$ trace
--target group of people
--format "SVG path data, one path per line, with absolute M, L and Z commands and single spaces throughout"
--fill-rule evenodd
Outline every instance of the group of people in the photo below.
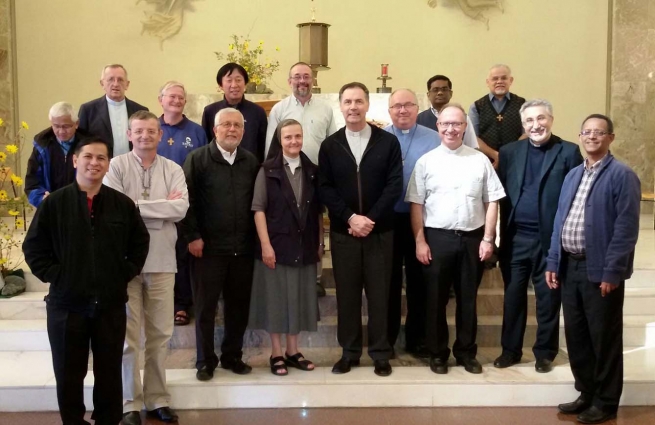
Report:
M 358 81 L 344 85 L 338 95 L 345 126 L 337 130 L 330 105 L 312 96 L 312 69 L 301 62 L 290 67 L 288 82 L 293 94 L 273 107 L 268 117 L 260 106 L 244 99 L 247 71 L 234 62 L 220 68 L 216 78 L 226 97 L 206 107 L 200 126 L 185 117 L 186 92 L 182 83 L 167 81 L 158 94 L 163 113 L 158 117 L 124 95 L 130 84 L 125 68 L 117 63 L 103 68 L 100 82 L 106 95 L 81 106 L 79 116 L 69 103 L 59 102 L 49 110 L 50 127 L 36 136 L 25 182 L 30 202 L 38 208 L 22 248 L 34 275 L 49 283 L 47 318 L 60 412 L 64 423 L 84 423 L 83 383 L 91 345 L 95 380 L 93 417 L 97 424 L 141 424 L 140 409 L 165 422 L 177 422 L 166 385 L 165 360 L 174 325 L 188 324 L 192 307 L 195 315 L 198 381 L 211 380 L 218 366 L 241 375 L 252 371 L 242 358 L 245 329 L 265 329 L 271 337 L 270 373 L 287 376 L 291 367 L 310 372 L 316 366 L 299 351 L 299 332 L 317 330 L 319 288 L 316 284 L 324 251 L 323 212 L 327 207 L 338 314 L 337 338 L 343 353 L 331 371 L 342 375 L 358 365 L 363 351 L 362 290 L 368 303 L 367 346 L 377 376 L 388 376 L 400 332 L 403 282 L 406 293 L 405 351 L 429 359 L 429 368 L 436 374 L 448 374 L 450 353 L 446 308 L 454 288 L 456 337 L 452 349 L 456 363 L 471 373 L 483 373 L 477 358 L 477 294 L 486 261 L 494 255 L 497 223 L 500 214 L 499 261 L 505 288 L 501 352 L 493 366 L 504 369 L 520 362 L 527 319 L 528 282 L 534 286 L 538 327 L 534 350 L 536 372 L 549 373 L 559 349 L 559 312 L 563 305 L 569 358 L 580 398 L 559 406 L 560 412 L 577 415 L 581 423 L 599 423 L 615 417 L 622 389 L 622 311 L 625 281 L 630 277 L 638 233 L 640 182 L 633 171 L 613 157 L 608 149 L 614 138 L 612 119 L 597 113 L 583 119 L 579 138 L 587 159 L 583 159 L 578 145 L 553 135 L 553 106 L 544 99 L 525 100 L 509 91 L 514 78 L 506 64 L 491 67 L 487 80 L 489 91 L 466 110 L 451 101 L 454 86 L 448 77 L 438 74 L 427 81 L 428 110 L 419 113 L 417 94 L 407 88 L 394 91 L 389 98 L 390 125 L 381 128 L 366 122 L 370 92 Z M 221 294 L 224 302 L 223 333 L 219 359 L 215 351 L 216 312 Z M 145 362 L 143 380 L 139 372 L 143 329 Z

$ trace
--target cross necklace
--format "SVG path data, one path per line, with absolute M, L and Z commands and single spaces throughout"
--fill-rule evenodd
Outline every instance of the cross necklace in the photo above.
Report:
M 405 162 L 405 160 L 408 154 L 412 144 L 415 135 L 416 129 L 417 128 L 414 128 L 414 132 L 413 130 L 407 149 L 403 154 L 402 149 L 402 144 L 401 147 L 401 153 L 402 165 L 404 168 Z M 395 135 L 396 135 L 395 130 L 395 126 L 392 126 L 392 130 L 394 134 Z M 400 137 L 396 136 L 398 139 L 400 142 Z M 414 126 L 416 127 L 417 125 Z M 402 135 L 402 130 L 401 133 Z
M 139 162 L 137 158 L 134 158 L 135 162 L 136 162 L 140 169 L 140 175 L 142 186 L 143 191 L 141 195 L 144 200 L 148 200 L 150 195 L 150 191 L 152 172 L 156 165 L 156 160 L 147 168 L 146 168 Z

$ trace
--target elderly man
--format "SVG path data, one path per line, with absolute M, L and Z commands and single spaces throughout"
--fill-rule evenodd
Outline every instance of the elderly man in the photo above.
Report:
M 133 201 L 123 194 L 102 184 L 102 180 L 108 170 L 110 149 L 107 140 L 89 137 L 76 142 L 73 162 L 77 170 L 75 182 L 52 193 L 40 205 L 29 228 L 23 246 L 26 261 L 34 275 L 50 285 L 46 298 L 47 328 L 52 354 L 60 415 L 64 424 L 90 424 L 84 420 L 86 409 L 84 403 L 84 380 L 87 373 L 90 347 L 93 354 L 93 368 L 94 380 L 93 397 L 94 411 L 92 416 L 96 424 L 118 424 L 122 418 L 121 360 L 126 329 L 127 283 L 140 273 L 148 254 L 149 234 Z
M 169 159 L 182 166 L 190 152 L 200 147 L 207 145 L 207 138 L 201 126 L 189 120 L 183 113 L 186 103 L 186 90 L 182 83 L 175 81 L 168 81 L 162 86 L 158 99 L 163 111 L 159 121 L 163 133 L 161 139 L 163 143 L 158 144 L 157 153 L 165 158 Z M 188 245 L 178 225 L 178 233 L 176 247 L 177 272 L 175 276 L 175 298 L 174 315 L 175 325 L 187 325 L 190 320 L 190 310 L 193 304 L 190 277 Z
M 127 328 L 123 358 L 123 385 L 124 411 L 123 425 L 140 425 L 141 421 L 139 412 L 144 404 L 148 414 L 165 422 L 177 422 L 177 415 L 169 408 L 170 398 L 166 384 L 166 372 L 164 363 L 167 353 L 167 346 L 173 332 L 173 300 L 176 265 L 175 258 L 176 222 L 184 218 L 189 205 L 184 173 L 179 165 L 157 154 L 157 148 L 162 136 L 158 118 L 150 112 L 139 111 L 130 117 L 128 135 L 133 147 L 133 151 L 112 158 L 108 172 L 104 179 L 105 184 L 123 193 L 135 202 L 150 234 L 150 245 L 149 254 L 141 273 L 128 283 Z M 142 327 L 145 335 L 145 358 L 143 386 L 141 382 L 140 367 L 141 337 Z
M 577 420 L 582 423 L 597 424 L 615 418 L 621 397 L 623 381 L 623 306 L 626 280 L 631 277 L 636 243 L 638 238 L 641 191 L 639 178 L 630 168 L 613 157 L 608 148 L 614 139 L 613 122 L 604 115 L 592 114 L 583 121 L 579 140 L 587 156 L 583 164 L 572 170 L 565 178 L 561 192 L 546 267 L 546 282 L 554 291 L 561 286 L 566 339 L 570 363 L 575 381 L 575 387 L 581 394 L 575 401 L 558 405 L 559 411 L 565 414 L 578 414 Z
M 245 90 L 249 80 L 248 72 L 240 65 L 235 63 L 228 63 L 221 67 L 217 74 L 216 80 L 219 87 L 224 93 L 224 100 L 207 105 L 203 110 L 202 125 L 209 141 L 215 137 L 215 128 L 214 119 L 218 111 L 225 108 L 234 108 L 241 113 L 245 121 L 245 129 L 240 146 L 255 155 L 259 162 L 263 162 L 265 149 L 267 128 L 267 118 L 266 113 L 262 107 L 245 99 Z
M 537 99 L 523 103 L 520 112 L 525 133 L 530 138 L 508 144 L 500 149 L 498 175 L 508 196 L 500 202 L 500 265 L 505 286 L 502 338 L 502 353 L 494 362 L 495 367 L 504 368 L 520 362 L 527 319 L 527 284 L 532 279 L 536 297 L 537 335 L 533 350 L 536 360 L 535 368 L 537 372 L 543 373 L 552 371 L 552 363 L 559 350 L 559 322 L 561 299 L 559 290 L 550 290 L 545 281 L 546 258 L 550 244 L 557 203 L 564 179 L 568 172 L 582 163 L 582 157 L 577 144 L 566 141 L 552 134 L 553 116 L 552 106 L 547 100 Z
M 116 156 L 128 152 L 132 147 L 127 137 L 128 119 L 131 115 L 140 110 L 147 110 L 149 109 L 125 97 L 125 93 L 129 87 L 130 83 L 126 69 L 121 64 L 111 64 L 104 67 L 101 73 L 100 83 L 106 95 L 81 105 L 79 113 L 79 127 L 89 133 L 109 142 L 112 149 L 110 155 Z
M 418 101 L 415 93 L 407 89 L 398 89 L 389 97 L 389 111 L 393 125 L 387 126 L 384 130 L 395 135 L 400 143 L 403 172 L 403 192 L 394 207 L 394 236 L 393 265 L 390 289 L 388 313 L 388 334 L 389 344 L 394 347 L 399 333 L 401 322 L 401 315 L 403 272 L 403 263 L 406 285 L 407 314 L 405 325 L 405 346 L 407 352 L 423 357 L 429 357 L 425 344 L 426 289 L 421 266 L 416 257 L 416 249 L 409 216 L 410 206 L 405 201 L 406 190 L 413 170 L 417 160 L 426 153 L 440 145 L 440 138 L 437 132 L 423 126 L 417 125 Z
M 427 321 L 426 340 L 430 355 L 430 367 L 433 372 L 443 374 L 448 373 L 449 343 L 446 309 L 450 287 L 454 285 L 457 305 L 456 316 L 456 339 L 452 349 L 458 365 L 463 365 L 469 373 L 482 373 L 482 367 L 476 359 L 477 348 L 476 341 L 477 323 L 476 298 L 483 271 L 483 261 L 490 257 L 493 251 L 498 207 L 498 201 L 506 195 L 490 163 L 483 154 L 462 144 L 463 133 L 466 129 L 466 114 L 460 105 L 450 104 L 443 108 L 437 122 L 442 142 L 440 146 L 426 154 L 417 161 L 407 192 L 406 201 L 412 203 L 410 212 L 416 243 L 416 257 L 423 265 L 427 288 Z
M 189 192 L 190 208 L 181 225 L 192 256 L 192 282 L 196 317 L 197 379 L 203 381 L 210 380 L 219 361 L 214 351 L 214 327 L 218 300 L 222 291 L 224 302 L 224 337 L 221 346 L 220 366 L 237 374 L 248 374 L 252 368 L 242 361 L 243 338 L 248 320 L 254 262 L 254 218 L 251 209 L 255 181 L 260 162 L 252 153 L 240 146 L 244 133 L 244 116 L 235 108 L 223 108 L 215 115 L 215 140 L 208 145 L 193 151 L 186 160 L 184 167 Z
M 445 105 L 449 103 L 453 95 L 452 84 L 451 80 L 447 76 L 441 75 L 436 75 L 427 80 L 427 96 L 432 107 L 418 114 L 417 123 L 438 132 L 436 123 L 439 113 Z M 479 148 L 478 140 L 472 123 L 469 116 L 467 119 L 467 128 L 463 138 L 463 144 L 475 149 Z
M 480 149 L 493 162 L 494 168 L 498 169 L 498 151 L 503 145 L 526 137 L 524 136 L 519 109 L 526 99 L 509 92 L 513 79 L 509 66 L 502 64 L 497 64 L 490 69 L 486 82 L 490 92 L 473 103 L 469 109 L 469 114 L 477 135 Z
M 28 161 L 25 183 L 25 190 L 30 204 L 36 207 L 52 192 L 70 184 L 75 180 L 75 170 L 73 164 L 73 154 L 75 142 L 88 135 L 78 128 L 79 123 L 76 111 L 71 104 L 64 102 L 57 102 L 50 108 L 49 115 L 51 126 L 36 135 L 33 142 L 33 151 Z
M 374 372 L 380 376 L 388 376 L 393 372 L 389 362 L 392 352 L 387 333 L 387 321 L 393 250 L 394 207 L 402 191 L 402 164 L 400 144 L 395 136 L 367 123 L 366 116 L 369 106 L 369 91 L 362 83 L 354 82 L 343 86 L 339 93 L 340 107 L 347 125 L 323 141 L 319 153 L 319 179 L 321 200 L 329 211 L 331 230 L 332 255 L 338 310 L 338 339 L 343 351 L 342 358 L 334 365 L 332 372 L 336 374 L 348 373 L 352 366 L 358 366 L 362 352 L 362 289 L 364 289 L 368 304 L 368 353 L 374 361 Z

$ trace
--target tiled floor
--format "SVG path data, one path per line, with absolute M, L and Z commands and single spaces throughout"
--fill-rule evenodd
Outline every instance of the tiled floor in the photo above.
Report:
M 331 425 L 337 424 L 346 425 L 472 425 L 533 425 L 576 424 L 575 417 L 558 414 L 555 408 L 528 408 L 368 408 L 346 409 L 341 408 L 319 409 L 236 409 L 214 410 L 193 410 L 179 411 L 179 425 Z M 58 413 L 1 413 L 0 418 L 0 425 L 52 425 L 61 424 Z M 655 421 L 655 407 L 626 407 L 620 409 L 617 419 L 605 423 L 609 425 L 653 425 Z M 162 424 L 143 417 L 145 425 Z

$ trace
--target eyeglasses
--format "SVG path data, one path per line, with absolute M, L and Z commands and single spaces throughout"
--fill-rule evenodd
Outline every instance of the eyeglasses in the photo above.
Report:
M 525 120 L 523 122 L 524 125 L 531 126 L 533 125 L 535 121 L 541 124 L 542 123 L 544 123 L 548 121 L 548 116 L 543 115 L 539 115 L 536 119 L 530 118 L 528 118 Z
M 447 128 L 452 127 L 456 129 L 459 129 L 466 123 L 462 122 L 437 122 L 438 125 L 443 128 Z
M 413 103 L 407 103 L 403 104 L 395 104 L 390 106 L 389 109 L 393 109 L 395 111 L 399 111 L 403 109 L 404 108 L 405 110 L 409 110 L 417 106 L 417 104 Z
M 582 130 L 580 134 L 587 137 L 591 135 L 598 136 L 604 136 L 610 134 L 612 134 L 611 133 L 607 131 L 597 130 Z
M 184 101 L 185 99 L 185 97 L 180 95 L 164 95 L 165 97 L 169 97 L 170 99 L 180 101 Z
M 303 76 L 297 75 L 295 75 L 289 78 L 292 78 L 290 79 L 296 82 L 303 81 L 310 81 L 312 80 L 312 76 L 310 75 L 301 75 Z
M 74 124 L 66 124 L 62 125 L 52 124 L 52 128 L 55 130 L 69 130 L 73 128 L 74 126 Z
M 235 129 L 239 130 L 243 129 L 244 125 L 240 123 L 222 122 L 217 125 L 225 129 L 235 128 Z
M 448 93 L 452 91 L 450 88 L 446 87 L 436 87 L 431 89 L 428 91 L 434 94 L 441 93 Z

